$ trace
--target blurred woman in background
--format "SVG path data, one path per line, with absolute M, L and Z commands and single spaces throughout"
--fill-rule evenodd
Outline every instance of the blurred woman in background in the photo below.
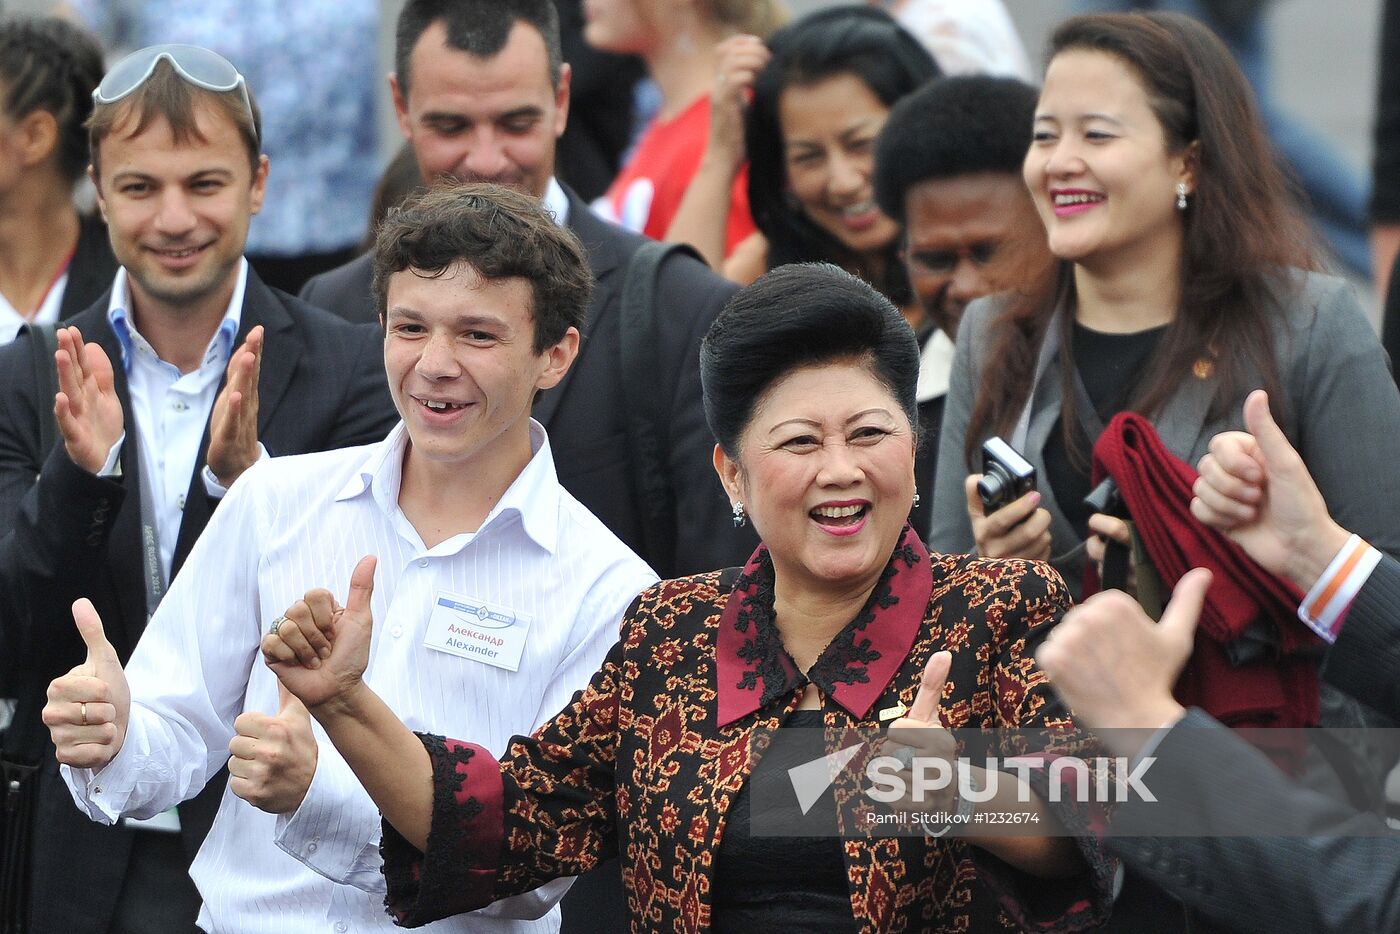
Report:
M 74 193 L 88 166 L 88 142 L 84 123 L 92 109 L 91 94 L 103 75 L 102 54 L 94 38 L 75 24 L 56 18 L 10 19 L 0 25 L 0 344 L 10 343 L 25 323 L 53 323 L 86 308 L 109 287 L 116 270 L 104 225 L 97 216 L 82 216 L 74 205 Z
M 875 204 L 873 182 L 874 142 L 895 102 L 940 72 L 926 50 L 881 10 L 847 6 L 818 11 L 775 32 L 767 45 L 772 56 L 752 80 L 752 98 L 745 108 L 741 74 L 716 83 L 727 95 L 723 109 L 716 103 L 706 161 L 736 173 L 747 157 L 749 201 L 759 232 L 743 243 L 723 265 L 725 276 L 745 284 L 770 268 L 796 261 L 829 261 L 866 280 L 903 310 L 916 329 L 922 323 L 899 254 L 899 228 Z M 668 239 L 691 242 L 713 261 L 714 245 L 725 220 L 719 203 L 697 177 Z M 731 41 L 731 57 L 740 60 L 744 36 Z M 722 125 L 723 120 L 735 125 L 742 119 L 743 137 Z M 722 173 L 710 185 L 724 185 Z

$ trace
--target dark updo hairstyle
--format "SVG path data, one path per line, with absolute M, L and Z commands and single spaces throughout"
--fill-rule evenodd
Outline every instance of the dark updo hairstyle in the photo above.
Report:
M 866 273 L 876 287 L 898 305 L 908 304 L 913 298 L 896 243 L 890 245 L 882 262 L 867 270 L 867 264 L 790 204 L 779 110 L 780 95 L 789 86 L 814 84 L 847 73 L 863 81 L 881 102 L 891 107 L 901 98 L 941 72 L 925 48 L 882 10 L 863 6 L 843 6 L 816 11 L 774 32 L 767 42 L 773 56 L 755 82 L 745 127 L 749 169 L 748 191 L 752 216 L 769 243 L 768 268 L 795 262 L 823 261 Z
M 1127 408 L 1150 417 L 1158 413 L 1203 359 L 1211 360 L 1218 385 L 1210 410 L 1211 418 L 1221 417 L 1246 383 L 1261 385 L 1282 405 L 1273 346 L 1280 303 L 1298 278 L 1282 275 L 1288 268 L 1318 269 L 1315 243 L 1300 212 L 1297 193 L 1279 165 L 1261 123 L 1251 89 L 1227 47 L 1206 26 L 1181 13 L 1155 12 L 1080 16 L 1068 19 L 1055 30 L 1048 44 L 1046 61 L 1069 51 L 1100 51 L 1122 62 L 1139 81 L 1164 134 L 1167 152 L 1180 155 L 1194 144 L 1194 190 L 1183 214 L 1184 232 L 1179 275 L 1180 305 Z M 985 369 L 965 440 L 966 463 L 972 465 L 984 437 L 1010 431 L 1029 395 L 1039 349 L 1058 304 L 1073 305 L 1072 264 L 1061 262 L 1052 267 L 1051 278 L 1007 306 L 996 325 L 989 358 L 998 364 Z M 1077 425 L 1069 354 L 1060 354 L 1065 403 L 1062 419 L 1072 456 L 1085 456 L 1070 426 Z
M 57 17 L 7 19 L 0 23 L 0 82 L 3 86 L 5 113 L 11 121 L 19 121 L 38 110 L 46 111 L 54 118 L 58 129 L 56 152 L 57 166 L 63 178 L 71 184 L 76 183 L 84 173 L 89 162 L 89 147 L 84 125 L 93 108 L 92 93 L 102 78 L 104 69 L 101 49 L 94 37 L 73 23 Z
M 989 172 L 1013 175 L 1020 184 L 1021 170 L 1031 138 L 1038 91 L 1017 78 L 986 75 L 969 75 L 934 79 L 901 100 L 892 110 L 876 142 L 874 183 L 877 202 L 887 216 L 904 225 L 906 195 L 911 188 L 924 182 Z
M 739 456 L 739 441 L 761 396 L 780 380 L 799 368 L 849 360 L 865 366 L 890 392 L 917 431 L 918 422 L 915 395 L 919 363 L 919 349 L 913 331 L 895 306 L 863 280 L 831 264 L 804 263 L 777 267 L 734 295 L 713 323 L 700 346 L 700 370 L 705 414 L 711 430 L 722 449 L 732 458 Z

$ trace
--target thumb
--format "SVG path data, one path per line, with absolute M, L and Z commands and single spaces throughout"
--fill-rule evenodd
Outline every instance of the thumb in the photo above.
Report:
M 1178 582 L 1158 624 L 1160 632 L 1178 646 L 1189 652 L 1194 640 L 1194 635 L 1212 579 L 1212 572 L 1203 568 L 1196 568 L 1187 572 Z
M 72 614 L 80 634 L 88 650 L 87 662 L 99 666 L 108 665 L 120 666 L 120 662 L 113 647 L 106 638 L 103 623 L 92 602 L 86 598 L 81 598 L 72 605 Z
M 982 474 L 971 474 L 965 480 L 965 491 L 969 515 L 975 517 L 981 517 L 985 515 L 984 506 L 978 489 L 978 485 L 982 479 Z
M 371 554 L 361 559 L 352 573 L 345 608 L 345 614 L 363 618 L 365 625 L 372 623 L 371 600 L 374 587 L 374 575 L 377 564 L 377 558 Z
M 924 722 L 937 722 L 939 705 L 951 664 L 952 657 L 949 651 L 939 651 L 930 658 L 923 673 L 920 687 L 916 695 L 912 706 L 906 715 L 909 719 Z
M 284 684 L 278 681 L 279 699 L 278 717 L 284 719 L 295 719 L 310 722 L 310 716 L 309 712 L 301 700 L 291 693 Z
M 1273 418 L 1269 409 L 1267 393 L 1263 390 L 1256 390 L 1247 397 L 1243 412 L 1247 430 L 1255 439 L 1270 471 L 1295 461 L 1299 456 Z

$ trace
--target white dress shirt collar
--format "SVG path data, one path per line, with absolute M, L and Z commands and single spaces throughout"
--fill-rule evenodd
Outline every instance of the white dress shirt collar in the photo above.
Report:
M 109 300 L 107 315 L 122 351 L 124 371 L 129 375 L 131 371 L 133 348 L 148 349 L 153 356 L 158 356 L 137 330 L 131 312 L 131 304 L 127 270 L 122 266 L 116 273 Z M 249 267 L 246 258 L 240 258 L 234 289 L 222 320 L 206 351 L 204 359 L 207 364 L 218 358 L 225 364 L 231 357 L 240 326 Z
M 558 545 L 560 513 L 559 505 L 560 488 L 545 428 L 533 419 L 529 420 L 529 431 L 532 456 L 489 513 L 477 532 L 449 540 L 459 546 L 497 523 L 507 522 L 517 516 L 528 538 L 551 554 L 555 553 Z M 400 511 L 398 501 L 402 478 L 402 468 L 409 438 L 405 424 L 401 420 L 382 442 L 370 447 L 361 466 L 335 497 L 337 502 L 353 499 L 368 492 L 385 515 L 391 517 Z
M 569 220 L 569 198 L 555 177 L 551 176 L 545 193 L 542 199 L 543 205 L 560 227 L 567 227 Z
M 68 279 L 67 266 L 61 275 L 54 281 L 32 317 L 21 314 L 4 296 L 0 294 L 0 345 L 9 343 L 15 339 L 21 327 L 28 323 L 39 325 L 52 324 L 58 321 Z

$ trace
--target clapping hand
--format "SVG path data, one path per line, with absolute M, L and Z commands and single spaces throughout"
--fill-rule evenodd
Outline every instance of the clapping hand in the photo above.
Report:
M 722 41 L 716 46 L 719 62 L 711 95 L 711 121 L 706 155 L 712 158 L 725 158 L 736 172 L 746 159 L 744 120 L 750 92 L 758 75 L 768 63 L 771 53 L 759 37 L 740 33 Z
M 101 470 L 111 450 L 124 433 L 123 410 L 115 389 L 113 367 L 105 352 L 96 344 L 86 344 L 76 326 L 57 330 L 58 349 L 55 354 L 59 388 L 53 403 L 56 421 L 69 457 L 76 465 L 93 474 Z
M 360 560 L 352 574 L 345 606 L 341 608 L 327 590 L 314 590 L 287 610 L 274 627 L 262 640 L 261 648 L 265 661 L 288 691 L 314 713 L 320 706 L 343 698 L 359 686 L 368 663 L 373 620 L 371 606 L 376 559 L 371 555 Z
M 216 399 L 210 421 L 210 441 L 206 459 L 209 467 L 222 486 L 229 487 L 260 458 L 257 424 L 259 412 L 258 385 L 265 329 L 259 324 L 251 329 L 244 343 L 231 357 L 226 370 L 225 384 Z

